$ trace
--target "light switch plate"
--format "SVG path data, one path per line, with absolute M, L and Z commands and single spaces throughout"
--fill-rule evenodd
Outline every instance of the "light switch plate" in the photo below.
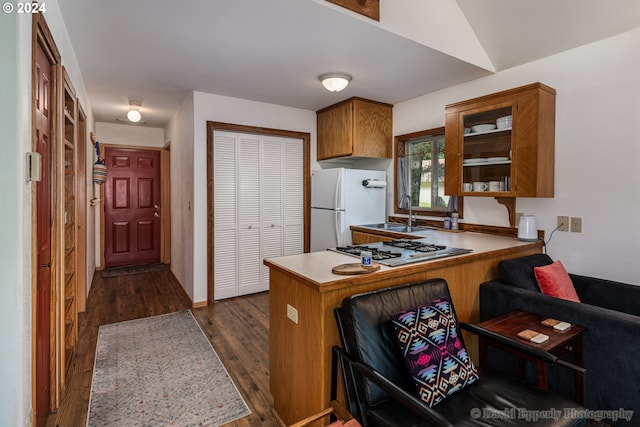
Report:
M 580 233 L 582 232 L 582 218 L 578 217 L 572 217 L 571 220 L 571 232 L 575 232 Z
M 26 180 L 29 182 L 37 182 L 41 180 L 41 155 L 37 152 L 27 152 L 26 155 L 25 170 Z

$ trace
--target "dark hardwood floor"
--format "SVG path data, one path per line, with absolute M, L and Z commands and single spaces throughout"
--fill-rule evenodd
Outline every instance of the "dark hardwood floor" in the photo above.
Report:
M 87 312 L 81 316 L 78 343 L 59 410 L 49 417 L 47 427 L 66 427 L 85 426 L 89 400 L 98 329 L 100 325 L 189 309 L 191 304 L 169 271 L 149 273 L 103 279 L 100 272 L 96 273 L 87 301 Z M 225 427 L 281 427 L 271 412 L 273 402 L 269 391 L 268 352 L 269 344 L 268 331 L 269 297 L 267 292 L 220 301 L 205 308 L 192 309 L 194 316 L 200 324 L 252 412 L 250 416 L 225 425 Z

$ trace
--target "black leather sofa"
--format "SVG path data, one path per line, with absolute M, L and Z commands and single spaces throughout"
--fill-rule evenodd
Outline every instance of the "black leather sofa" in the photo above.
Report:
M 585 406 L 592 410 L 628 410 L 636 412 L 631 421 L 606 419 L 607 424 L 631 426 L 640 425 L 640 364 L 637 359 L 640 355 L 640 286 L 570 274 L 573 283 L 581 302 L 577 303 L 541 294 L 532 268 L 553 263 L 552 259 L 543 253 L 511 260 L 502 261 L 498 268 L 503 278 L 480 284 L 480 311 L 482 321 L 516 310 L 520 310 L 581 325 L 586 328 L 583 337 L 583 354 L 587 388 Z M 552 368 L 549 374 L 549 388 L 569 396 L 573 393 L 573 379 Z M 515 362 L 502 355 L 494 353 L 492 368 L 511 374 L 516 371 Z

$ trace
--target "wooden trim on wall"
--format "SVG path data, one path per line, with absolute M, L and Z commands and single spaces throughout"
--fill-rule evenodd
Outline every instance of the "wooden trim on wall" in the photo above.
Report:
M 310 204 L 311 182 L 310 157 L 310 133 L 243 125 L 220 122 L 207 121 L 207 300 L 208 304 L 214 304 L 214 283 L 213 264 L 214 244 L 213 240 L 214 226 L 214 199 L 208 195 L 213 193 L 214 175 L 213 160 L 214 148 L 214 131 L 218 130 L 293 138 L 303 139 L 303 174 L 304 178 L 303 187 L 304 229 L 304 252 L 310 252 Z
M 345 8 L 354 12 L 378 21 L 380 20 L 380 13 L 379 0 L 326 0 L 329 2 Z
M 57 278 L 60 267 L 57 262 L 59 252 L 58 243 L 60 239 L 57 232 L 59 222 L 56 214 L 58 210 L 59 201 L 57 184 L 59 173 L 58 167 L 61 133 L 59 121 L 61 116 L 60 105 L 60 92 L 62 85 L 62 74 L 61 57 L 49 28 L 42 14 L 33 14 L 32 23 L 32 98 L 31 102 L 32 140 L 32 149 L 36 151 L 36 110 L 35 105 L 37 84 L 33 81 L 36 74 L 36 48 L 40 45 L 52 65 L 51 97 L 50 101 L 51 113 L 51 202 L 52 217 L 50 246 L 51 250 L 50 299 L 50 411 L 56 410 L 60 403 L 61 393 L 60 373 L 57 365 L 58 355 L 61 350 L 58 346 L 57 312 L 59 285 Z M 32 295 L 37 295 L 37 260 L 37 226 L 36 193 L 32 190 L 32 239 L 31 243 L 32 255 Z M 35 414 L 36 404 L 36 329 L 37 298 L 33 297 L 32 302 L 32 353 L 32 408 Z
M 194 303 L 193 300 L 188 294 L 185 289 L 185 288 L 175 275 L 173 271 L 169 270 L 170 280 L 174 281 L 176 283 L 177 287 L 182 295 L 191 303 L 191 308 L 198 308 L 205 307 L 208 305 L 206 301 L 202 302 Z
M 171 188 L 170 149 L 171 143 L 169 140 L 165 145 L 161 153 L 161 178 L 162 192 L 161 215 L 161 263 L 170 264 L 171 260 Z

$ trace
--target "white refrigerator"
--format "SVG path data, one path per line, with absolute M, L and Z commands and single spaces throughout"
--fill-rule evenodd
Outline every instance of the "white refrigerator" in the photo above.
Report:
M 313 171 L 311 178 L 311 235 L 310 248 L 312 252 L 324 250 L 338 246 L 343 246 L 352 244 L 350 226 L 385 222 L 386 214 L 386 172 L 340 168 Z

